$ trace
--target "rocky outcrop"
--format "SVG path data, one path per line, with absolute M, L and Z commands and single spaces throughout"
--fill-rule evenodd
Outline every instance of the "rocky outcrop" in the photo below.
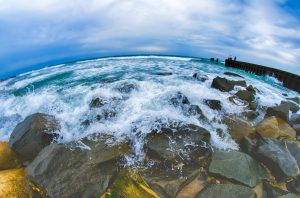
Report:
M 105 104 L 103 100 L 99 98 L 96 98 L 91 101 L 89 106 L 91 107 L 89 108 L 98 108 L 104 105 Z
M 234 140 L 235 139 L 236 141 L 240 141 L 243 137 L 248 136 L 251 134 L 254 134 L 255 130 L 255 128 L 248 122 L 238 117 L 234 116 L 235 117 L 224 117 L 223 122 L 225 124 L 228 126 L 228 130 Z
M 289 105 L 285 104 L 283 104 L 281 105 L 267 108 L 265 118 L 273 116 L 275 116 L 282 119 L 287 122 L 289 121 Z
M 0 142 L 0 170 L 2 170 L 18 168 L 21 166 L 20 160 L 19 159 L 13 150 L 10 148 L 8 143 L 6 142 Z
M 258 182 L 262 180 L 267 180 L 268 178 L 267 174 L 263 168 L 258 164 L 256 160 L 255 160 L 247 154 L 236 151 L 224 151 L 216 150 L 212 155 L 212 159 L 211 163 L 209 167 L 209 173 L 219 175 L 223 177 L 237 181 L 250 187 L 255 187 Z
M 9 139 L 9 143 L 12 149 L 20 156 L 22 160 L 26 161 L 30 161 L 34 159 L 37 154 L 46 146 L 50 144 L 57 135 L 55 132 L 60 130 L 60 126 L 54 116 L 49 115 L 40 113 L 36 113 L 25 118 L 25 120 L 18 124 L 13 131 Z
M 128 82 L 124 82 L 124 83 L 119 84 L 117 88 L 116 88 L 119 92 L 124 93 L 129 93 L 133 91 L 135 88 L 136 90 L 136 85 L 132 83 Z
M 212 109 L 215 110 L 221 110 L 222 108 L 221 102 L 218 100 L 209 99 L 205 99 L 204 102 L 204 103 Z
M 255 151 L 253 151 L 253 154 L 257 160 L 261 161 L 263 163 L 268 167 L 272 174 L 276 179 L 278 182 L 284 181 L 290 178 L 296 177 L 299 173 L 299 170 L 298 166 L 297 161 L 295 158 L 290 152 L 286 145 L 286 142 L 283 141 L 275 140 L 268 138 L 262 138 L 258 140 L 258 145 Z
M 182 160 L 187 162 L 196 157 L 205 153 L 208 149 L 210 138 L 210 133 L 205 129 L 201 127 L 194 125 L 190 124 L 188 125 L 181 126 L 174 128 L 164 128 L 158 133 L 154 131 L 147 135 L 146 140 L 145 147 L 149 156 L 159 159 L 169 161 L 174 163 Z
M 222 78 L 218 76 L 219 77 L 214 78 L 212 84 L 212 88 L 214 88 L 224 92 L 226 92 L 230 91 L 234 89 L 234 85 L 231 82 L 231 81 L 225 78 Z
M 184 105 L 189 105 L 190 103 L 188 99 L 184 94 L 180 92 L 176 92 L 172 97 L 171 96 L 170 103 L 176 107 Z
M 240 185 L 232 184 L 213 184 L 211 185 L 203 191 L 201 191 L 197 197 L 198 198 L 215 198 L 219 197 L 226 198 L 254 198 L 256 197 L 255 192 L 254 190 L 248 187 Z
M 235 94 L 239 99 L 247 101 L 248 103 L 252 102 L 255 98 L 254 94 L 246 90 L 241 90 L 239 91 Z
M 264 137 L 275 138 L 275 139 L 279 137 L 289 137 L 294 139 L 296 136 L 296 132 L 290 125 L 280 118 L 278 118 L 274 116 L 267 118 L 257 125 L 256 128 L 257 133 Z
M 299 105 L 294 102 L 290 101 L 283 101 L 282 100 L 281 105 L 288 105 L 290 110 L 290 112 L 291 110 L 293 114 L 294 113 L 298 112 L 300 108 Z
M 44 148 L 34 160 L 30 164 L 27 169 L 27 177 L 45 190 L 50 197 L 100 197 L 105 191 L 108 186 L 111 179 L 117 172 L 118 166 L 124 155 L 130 152 L 130 147 L 127 142 L 117 144 L 113 138 L 109 141 L 115 144 L 110 144 L 106 143 L 106 139 L 110 137 L 104 137 L 96 142 L 85 139 L 81 141 L 85 146 L 84 148 L 76 146 L 76 143 L 70 143 L 66 145 L 52 144 Z
M 238 74 L 231 72 L 224 72 L 225 75 L 238 77 L 243 78 L 244 78 L 244 77 Z

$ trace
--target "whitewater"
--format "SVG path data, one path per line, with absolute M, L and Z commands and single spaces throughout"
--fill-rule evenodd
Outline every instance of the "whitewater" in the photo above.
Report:
M 281 83 L 271 76 L 258 76 L 227 67 L 222 63 L 217 64 L 206 59 L 182 57 L 154 56 L 132 56 L 130 57 L 116 57 L 95 59 L 57 65 L 21 74 L 0 83 L 0 141 L 7 141 L 15 126 L 28 115 L 39 112 L 54 115 L 61 125 L 58 142 L 65 143 L 83 138 L 92 134 L 109 134 L 115 136 L 120 141 L 127 139 L 131 140 L 137 153 L 142 152 L 145 136 L 153 130 L 159 131 L 163 126 L 167 126 L 173 123 L 194 124 L 206 128 L 211 134 L 211 144 L 217 148 L 226 149 L 237 149 L 238 146 L 228 133 L 226 126 L 219 122 L 225 114 L 241 115 L 247 106 L 242 105 L 238 106 L 231 103 L 228 98 L 238 91 L 245 88 L 236 86 L 232 92 L 224 92 L 211 88 L 212 80 L 218 76 L 233 80 L 245 80 L 247 84 L 256 87 L 259 91 L 256 95 L 256 101 L 262 108 L 277 105 L 286 98 L 282 94 L 287 94 L 291 97 L 300 95 L 295 92 L 283 87 Z M 208 120 L 199 120 L 196 116 L 186 115 L 182 110 L 170 104 L 170 100 L 178 91 L 187 97 L 191 104 L 198 105 Z M 205 99 L 216 99 L 221 101 L 223 108 L 219 111 L 210 109 L 204 102 Z M 105 103 L 100 108 L 90 108 L 91 101 L 99 97 Z M 193 78 L 194 72 L 206 76 L 208 80 L 203 82 Z M 244 78 L 223 75 L 227 71 L 233 72 L 243 76 Z M 218 127 L 225 132 L 225 136 L 220 137 L 217 132 Z M 262 119 L 264 115 L 260 114 L 253 124 Z M 109 115 L 104 119 L 98 119 L 100 115 Z M 131 90 L 122 92 L 124 86 Z M 90 120 L 88 126 L 83 124 L 86 120 Z

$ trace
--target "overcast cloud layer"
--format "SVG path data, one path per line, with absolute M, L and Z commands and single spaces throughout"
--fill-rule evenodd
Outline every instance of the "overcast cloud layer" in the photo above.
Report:
M 163 54 L 186 55 L 204 57 L 217 57 L 224 59 L 230 55 L 236 56 L 241 60 L 253 62 L 278 68 L 295 73 L 300 74 L 300 7 L 296 0 L 291 1 L 279 0 L 154 0 L 69 0 L 0 0 L 0 76 L 11 74 L 14 70 L 22 71 L 36 65 L 55 63 L 83 58 L 128 54 Z

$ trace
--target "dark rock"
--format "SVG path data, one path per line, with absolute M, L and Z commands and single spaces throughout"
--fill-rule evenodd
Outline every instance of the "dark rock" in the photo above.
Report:
M 256 94 L 256 92 L 255 88 L 251 85 L 247 87 L 246 90 L 252 93 L 252 94 Z
M 202 82 L 204 82 L 209 79 L 207 75 L 195 73 L 193 74 L 193 78 L 194 78 Z
M 292 114 L 290 121 L 290 123 L 292 126 L 300 124 L 300 114 Z
M 300 104 L 300 98 L 299 97 L 296 97 L 292 98 L 287 98 L 287 100 L 294 101 L 295 103 Z
M 121 84 L 117 87 L 117 90 L 121 92 L 122 93 L 129 93 L 135 89 L 136 88 L 135 84 L 129 83 L 130 82 L 125 82 Z
M 82 125 L 87 127 L 88 126 L 90 125 L 90 120 L 86 119 L 86 120 L 82 122 Z
M 234 85 L 231 82 L 231 81 L 225 78 L 222 78 L 218 76 L 219 77 L 214 78 L 212 84 L 212 88 L 219 89 L 221 91 L 225 92 L 232 91 L 234 89 Z
M 263 193 L 263 197 L 266 198 L 271 198 L 275 197 L 277 198 L 283 195 L 285 195 L 289 193 L 289 192 L 281 190 L 282 189 L 276 188 L 267 183 L 264 183 Z
M 163 76 L 167 76 L 172 75 L 172 72 L 156 72 L 155 75 Z
M 232 179 L 246 185 L 250 187 L 255 187 L 258 182 L 262 180 L 267 180 L 268 176 L 264 169 L 251 157 L 247 154 L 236 151 L 224 151 L 216 150 L 212 155 L 212 161 L 209 167 L 209 173 L 214 174 L 220 175 L 229 179 Z
M 232 184 L 213 184 L 206 188 L 205 190 L 201 191 L 197 197 L 198 198 L 254 198 L 256 197 L 255 192 L 254 190 L 248 187 L 240 185 Z
M 105 104 L 103 100 L 99 98 L 96 98 L 92 100 L 89 106 L 91 107 L 89 108 L 98 108 L 104 105 Z
M 12 149 L 25 161 L 29 161 L 33 160 L 38 153 L 46 146 L 50 144 L 58 135 L 54 132 L 60 130 L 60 126 L 54 116 L 44 114 L 40 113 L 36 113 L 25 118 L 25 120 L 18 124 L 13 131 L 10 137 L 9 143 Z
M 100 140 L 96 142 L 85 139 L 82 142 L 90 148 L 86 149 L 73 146 L 76 143 L 71 143 L 66 145 L 52 144 L 44 148 L 34 160 L 27 168 L 27 177 L 32 181 L 43 189 L 47 191 L 47 194 L 51 197 L 100 197 L 105 191 L 108 186 L 111 179 L 116 173 L 120 162 L 126 153 L 130 152 L 130 148 L 127 143 L 123 143 L 110 145 L 105 142 L 105 140 Z
M 287 97 L 288 95 L 289 94 L 283 93 L 282 94 L 282 95 Z
M 238 77 L 243 78 L 244 78 L 244 77 L 238 74 L 231 72 L 224 72 L 225 75 Z
M 203 101 L 206 103 L 205 104 L 211 108 L 211 109 L 216 110 L 221 110 L 222 108 L 221 102 L 218 100 L 207 99 Z
M 295 159 L 297 162 L 298 167 L 300 167 L 300 148 L 296 143 L 288 141 L 285 142 L 287 147 L 291 154 Z
M 198 156 L 205 154 L 208 150 L 207 148 L 209 144 L 210 138 L 210 133 L 205 129 L 201 127 L 195 125 L 189 124 L 190 125 L 185 125 L 173 128 L 163 128 L 160 133 L 154 131 L 147 135 L 146 140 L 145 147 L 149 156 L 154 158 L 168 161 L 173 162 L 179 162 L 183 160 L 186 162 L 191 160 L 191 158 L 195 158 Z
M 250 155 L 252 154 L 252 153 L 256 148 L 256 140 L 254 139 L 250 139 L 249 137 L 244 137 L 241 141 L 240 143 L 240 147 L 242 151 Z
M 258 142 L 258 146 L 256 150 L 253 152 L 256 159 L 260 161 L 266 165 L 276 179 L 277 181 L 281 182 L 286 180 L 287 179 L 292 178 L 298 175 L 299 171 L 298 165 L 296 160 L 295 158 L 290 152 L 286 146 L 286 143 L 283 141 L 276 140 L 268 138 L 260 138 Z
M 247 87 L 246 81 L 242 80 L 238 80 L 240 81 L 230 81 L 232 85 L 233 84 L 235 86 Z
M 200 121 L 201 120 L 206 119 L 206 118 L 203 113 L 199 106 L 197 105 L 190 105 L 187 110 L 189 116 L 190 115 L 195 116 L 199 116 Z
M 190 103 L 187 97 L 180 92 L 177 92 L 170 100 L 171 104 L 175 106 L 176 107 L 184 105 L 186 105 L 190 104 Z
M 259 112 L 251 110 L 252 111 L 248 111 L 242 112 L 242 115 L 248 119 L 252 121 L 252 120 L 256 119 L 259 115 Z
M 235 94 L 239 99 L 247 101 L 248 103 L 252 102 L 255 98 L 254 94 L 246 90 L 241 90 L 239 91 Z
M 288 105 L 291 112 L 292 110 L 292 113 L 297 113 L 295 112 L 299 111 L 300 108 L 299 105 L 298 105 L 295 103 L 291 101 L 283 101 L 282 100 L 281 105 Z
M 284 104 L 277 106 L 273 107 L 269 107 L 267 108 L 265 118 L 273 116 L 279 117 L 280 118 L 287 122 L 289 121 L 289 105 L 285 104 Z
M 249 107 L 250 110 L 254 110 L 254 112 L 257 108 L 257 104 L 254 102 L 250 102 L 248 107 Z
M 300 193 L 300 176 L 296 177 L 296 178 L 292 180 L 287 183 L 287 189 L 292 192 L 296 193 Z

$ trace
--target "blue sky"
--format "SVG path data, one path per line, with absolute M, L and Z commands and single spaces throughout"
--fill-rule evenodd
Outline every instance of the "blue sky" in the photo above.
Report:
M 48 0 L 0 0 L 0 77 L 2 77 L 48 65 L 79 59 L 113 55 L 148 54 L 166 54 L 208 57 L 218 57 L 223 59 L 230 55 L 236 56 L 241 60 L 267 65 L 295 73 L 300 74 L 300 4 L 298 0 L 164 0 Z

